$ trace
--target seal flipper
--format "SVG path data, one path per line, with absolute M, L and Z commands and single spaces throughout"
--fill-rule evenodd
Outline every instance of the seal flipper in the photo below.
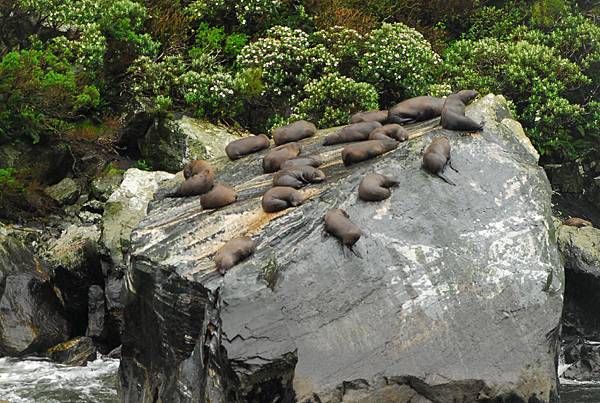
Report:
M 449 179 L 441 172 L 440 172 L 436 175 L 446 182 L 451 185 L 456 186 L 456 184 Z
M 453 170 L 457 173 L 459 173 L 459 171 L 455 168 L 454 168 L 452 164 L 451 159 L 450 160 L 449 158 L 448 163 L 447 165 Z
M 362 259 L 362 255 L 352 247 L 348 247 L 349 250 L 357 257 L 361 259 Z

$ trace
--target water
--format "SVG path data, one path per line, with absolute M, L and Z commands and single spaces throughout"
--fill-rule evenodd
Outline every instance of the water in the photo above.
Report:
M 115 359 L 100 358 L 92 362 L 88 362 L 87 367 L 69 367 L 38 358 L 17 359 L 11 358 L 0 358 L 0 401 L 5 400 L 11 403 L 117 403 L 117 370 L 120 362 Z
M 561 391 L 560 395 L 561 399 L 561 403 L 600 403 L 600 383 L 583 383 L 569 382 L 561 384 Z

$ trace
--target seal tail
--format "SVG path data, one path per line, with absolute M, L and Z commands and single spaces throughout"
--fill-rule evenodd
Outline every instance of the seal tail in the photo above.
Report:
M 456 184 L 449 179 L 442 173 L 441 172 L 436 175 L 440 177 L 440 178 L 446 182 L 451 185 L 456 186 Z

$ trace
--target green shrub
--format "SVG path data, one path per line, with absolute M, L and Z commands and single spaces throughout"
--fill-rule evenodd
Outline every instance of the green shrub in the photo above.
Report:
M 511 4 L 504 7 L 487 6 L 476 9 L 470 19 L 470 26 L 468 32 L 463 36 L 467 39 L 480 39 L 488 37 L 492 37 L 501 40 L 509 39 L 516 27 L 526 23 L 528 15 L 525 9 L 514 4 Z
M 367 83 L 358 83 L 351 79 L 340 75 L 336 73 L 332 73 L 310 82 L 304 88 L 305 97 L 294 109 L 293 118 L 303 118 L 316 123 L 318 127 L 330 127 L 349 123 L 350 116 L 359 111 L 378 109 L 378 95 L 374 87 Z
M 350 76 L 356 74 L 356 69 L 359 60 L 363 52 L 364 46 L 364 36 L 354 30 L 340 26 L 334 26 L 329 28 L 315 32 L 310 36 L 310 41 L 315 44 L 322 44 L 332 56 L 337 59 L 337 64 L 341 74 Z
M 406 98 L 421 95 L 427 92 L 428 86 L 436 81 L 435 72 L 441 62 L 440 56 L 432 50 L 430 43 L 417 31 L 401 23 L 385 24 L 379 29 L 373 31 L 367 36 L 365 44 L 365 52 L 359 62 L 360 70 L 360 79 L 373 84 L 382 96 L 382 104 L 386 105 Z
M 10 193 L 20 193 L 24 191 L 24 185 L 16 178 L 17 170 L 13 168 L 0 168 L 0 195 L 5 192 Z

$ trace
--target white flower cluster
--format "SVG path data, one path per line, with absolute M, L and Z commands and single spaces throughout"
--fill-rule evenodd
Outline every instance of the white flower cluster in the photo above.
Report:
M 365 45 L 365 52 L 359 62 L 361 77 L 365 81 L 373 83 L 380 91 L 402 94 L 406 97 L 422 95 L 427 91 L 429 84 L 434 82 L 434 75 L 436 68 L 441 62 L 440 56 L 432 50 L 431 45 L 419 32 L 401 23 L 388 24 L 384 23 L 382 27 L 369 33 Z
M 363 48 L 364 38 L 361 34 L 354 30 L 344 27 L 338 26 L 334 26 L 329 28 L 315 32 L 311 36 L 311 41 L 318 44 L 322 44 L 331 54 L 340 60 L 347 58 L 355 60 L 358 60 Z
M 246 0 L 242 1 L 234 0 L 196 0 L 186 7 L 187 13 L 195 19 L 201 20 L 205 20 L 220 14 L 228 14 L 233 11 L 237 20 L 242 27 L 259 18 L 276 16 L 280 7 L 285 2 L 281 0 Z
M 179 90 L 187 103 L 195 108 L 199 116 L 208 115 L 217 115 L 226 110 L 228 104 L 235 102 L 235 80 L 230 73 L 218 72 L 209 73 L 192 71 L 188 71 L 181 76 L 177 81 L 179 86 Z

